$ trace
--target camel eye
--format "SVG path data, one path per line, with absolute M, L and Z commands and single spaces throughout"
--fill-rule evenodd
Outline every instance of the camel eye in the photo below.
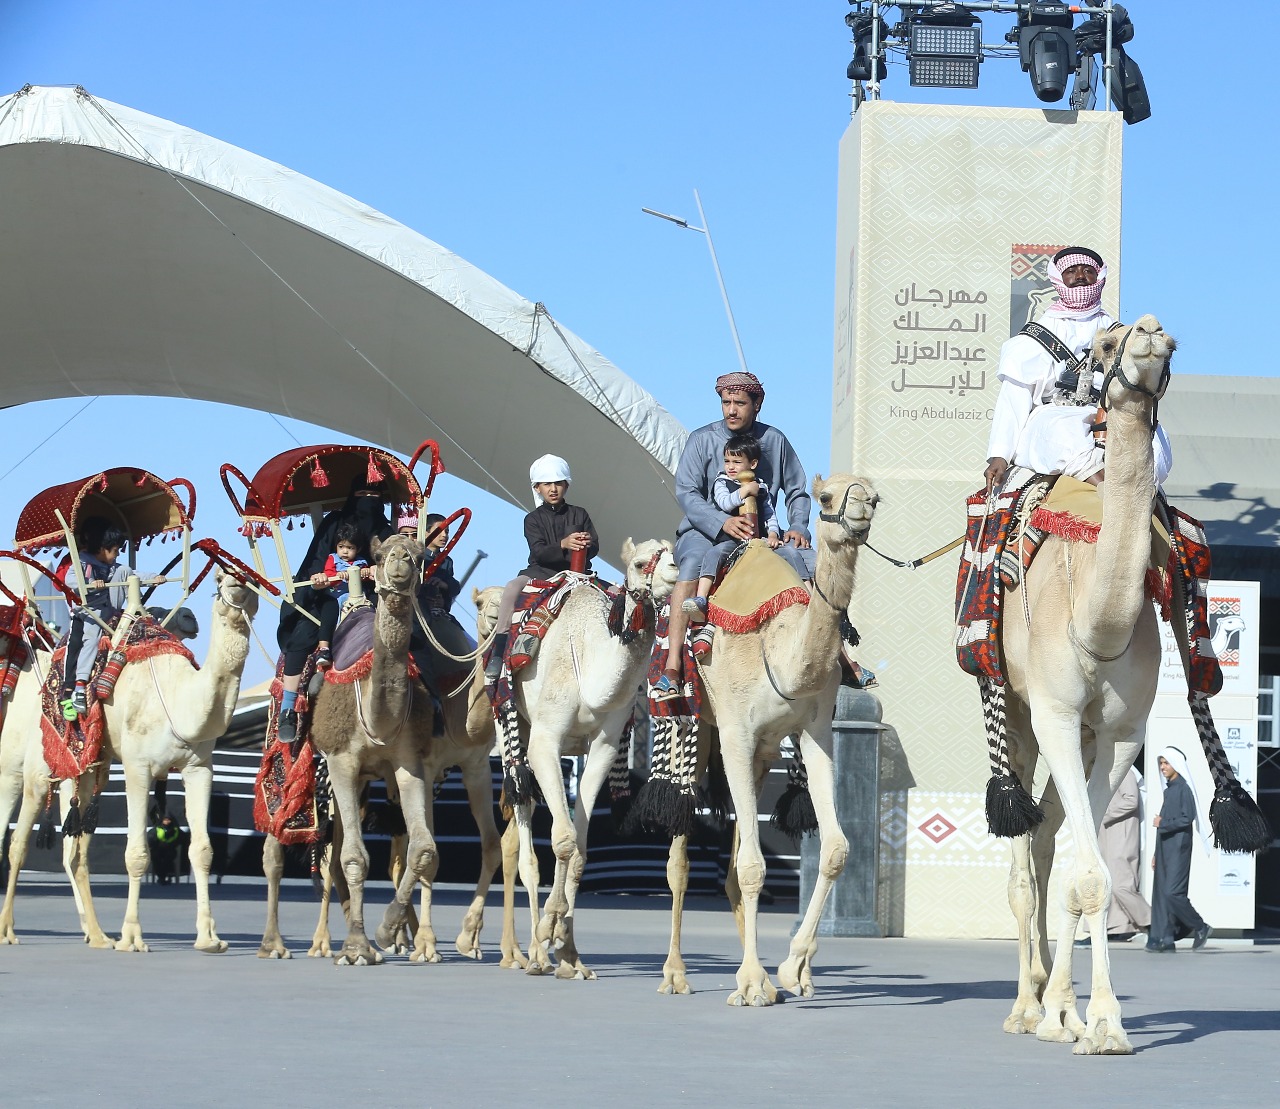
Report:
M 823 507 L 828 507 L 831 505 L 833 498 L 832 494 L 828 492 L 824 492 L 819 495 L 819 500 Z
M 1109 340 L 1104 340 L 1101 345 L 1103 351 L 1108 353 L 1114 349 L 1114 343 Z

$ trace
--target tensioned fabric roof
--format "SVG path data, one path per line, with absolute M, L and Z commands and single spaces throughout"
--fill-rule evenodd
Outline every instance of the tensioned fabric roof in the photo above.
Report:
M 671 478 L 687 432 L 650 394 L 548 314 L 440 245 L 345 195 L 265 159 L 172 123 L 91 96 L 79 88 L 27 87 L 0 100 L 0 403 L 7 405 L 65 396 L 109 394 L 183 396 L 290 415 L 407 454 L 426 437 L 439 440 L 448 472 L 525 508 L 532 508 L 527 477 L 530 461 L 546 452 L 563 454 L 573 467 L 575 500 L 590 507 L 606 556 L 613 560 L 625 536 L 672 536 L 679 516 Z M 247 443 L 229 448 L 229 460 L 252 473 L 273 451 Z

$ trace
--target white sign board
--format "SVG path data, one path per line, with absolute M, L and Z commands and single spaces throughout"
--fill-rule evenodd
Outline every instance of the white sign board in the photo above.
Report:
M 1161 748 L 1173 744 L 1186 754 L 1206 836 L 1194 838 L 1189 897 L 1206 922 L 1219 929 L 1245 929 L 1254 927 L 1255 862 L 1252 856 L 1223 853 L 1213 846 L 1207 811 L 1213 796 L 1213 782 L 1189 712 L 1186 680 L 1171 629 L 1162 623 L 1163 653 L 1157 696 L 1148 724 L 1145 751 L 1144 845 L 1143 894 L 1150 898 L 1155 837 L 1151 822 L 1160 809 L 1164 783 L 1156 762 Z M 1224 675 L 1223 690 L 1209 702 L 1220 739 L 1235 773 L 1246 790 L 1256 797 L 1259 658 L 1260 584 L 1256 582 L 1211 581 L 1208 592 L 1210 635 Z

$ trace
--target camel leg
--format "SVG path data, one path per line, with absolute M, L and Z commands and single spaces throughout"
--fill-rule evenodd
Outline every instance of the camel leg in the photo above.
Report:
M 586 863 L 590 819 L 598 796 L 617 754 L 617 747 L 607 742 L 602 733 L 591 746 L 578 786 L 578 800 L 574 816 L 576 840 L 575 848 L 566 865 L 565 895 L 567 907 L 557 933 L 558 947 L 556 976 L 563 979 L 596 980 L 597 975 L 582 962 L 576 945 L 574 923 L 576 897 Z
M 9 846 L 9 871 L 4 904 L 0 912 L 0 944 L 16 944 L 20 942 L 14 930 L 14 910 L 19 873 L 26 859 L 34 824 L 43 804 L 45 795 L 43 787 L 38 793 L 30 786 L 23 788 L 20 810 Z
M 199 764 L 184 768 L 182 772 L 185 794 L 185 808 L 191 835 L 189 857 L 197 894 L 197 935 L 193 947 L 207 953 L 224 953 L 228 945 L 217 934 L 209 896 L 209 878 L 213 854 L 208 828 L 208 814 L 212 788 L 212 764 Z
M 425 870 L 421 876 L 421 917 L 414 922 L 411 962 L 436 963 L 443 961 L 437 947 L 437 938 L 432 922 L 432 903 L 433 885 L 439 869 L 439 853 L 435 850 L 429 859 Z M 427 828 L 434 842 L 434 805 L 428 800 L 426 814 Z M 413 914 L 411 905 L 407 913 Z
M 97 917 L 91 887 L 89 852 L 92 837 L 91 833 L 83 833 L 78 837 L 68 837 L 63 840 L 63 865 L 71 884 L 85 941 L 91 947 L 97 949 L 111 949 L 113 940 L 105 934 Z M 78 785 L 82 811 L 92 798 L 98 774 L 96 770 L 91 770 L 80 777 Z M 63 783 L 63 811 L 68 808 L 72 794 L 69 783 Z
M 760 1006 L 773 1004 L 777 998 L 777 991 L 760 961 L 757 946 L 757 921 L 759 896 L 764 884 L 765 866 L 759 838 L 757 801 L 759 781 L 767 768 L 767 762 L 754 757 L 754 741 L 745 734 L 728 740 L 726 728 L 721 727 L 721 748 L 735 812 L 738 841 L 732 864 L 740 891 L 743 920 L 743 961 L 736 975 L 737 988 L 727 1001 L 732 1006 Z
M 409 838 L 406 852 L 405 867 L 394 896 L 375 935 L 376 942 L 386 949 L 394 943 L 409 913 L 414 893 L 420 880 L 433 873 L 438 861 L 438 851 L 429 824 L 428 786 L 424 780 L 421 758 L 414 758 L 411 763 L 397 761 L 395 773 Z M 415 961 L 438 961 L 419 956 L 415 946 Z M 424 912 L 425 927 L 430 928 L 429 920 Z
M 139 902 L 142 879 L 147 869 L 149 857 L 145 839 L 145 826 L 148 802 L 153 777 L 148 765 L 124 764 L 128 824 L 125 863 L 129 881 L 127 905 L 120 938 L 115 944 L 116 951 L 147 952 L 149 948 L 144 941 L 139 919 Z
M 531 724 L 527 758 L 552 818 L 551 845 L 557 862 L 552 887 L 544 904 L 542 917 L 537 927 L 537 938 L 542 942 L 552 941 L 568 908 L 565 890 L 569 862 L 575 852 L 577 839 L 566 796 L 560 763 L 561 742 L 547 725 Z
M 520 831 L 513 813 L 501 837 L 503 881 L 503 922 L 500 946 L 501 957 L 499 965 L 502 969 L 514 967 L 527 970 L 529 963 L 518 943 L 515 926 L 514 892 L 516 879 L 521 865 Z
M 681 952 L 681 933 L 683 908 L 689 877 L 688 836 L 677 836 L 672 839 L 666 871 L 667 879 L 672 896 L 671 932 L 668 956 L 663 968 L 663 982 L 658 988 L 659 994 L 688 994 L 692 992 L 686 977 L 687 968 Z
M 349 754 L 327 756 L 331 788 L 344 831 L 339 859 L 341 867 L 349 892 L 347 915 L 348 934 L 342 948 L 334 958 L 335 965 L 382 965 L 383 957 L 368 940 L 364 925 L 364 897 L 369 858 L 362 839 L 359 811 L 360 771 L 358 759 Z
M 279 929 L 279 898 L 284 865 L 284 854 L 282 846 L 277 838 L 268 833 L 263 846 L 263 871 L 267 881 L 267 911 L 263 937 L 258 953 L 260 959 L 291 959 L 291 954 L 285 944 Z
M 1064 886 L 1066 903 L 1044 999 L 1045 1016 L 1036 1033 L 1038 1039 L 1051 1042 L 1078 1042 L 1087 1031 L 1077 1012 L 1072 967 L 1075 934 L 1081 913 L 1089 916 L 1095 930 L 1093 987 L 1090 1005 L 1094 1035 L 1081 1041 L 1081 1053 L 1129 1054 L 1133 1051 L 1120 1021 L 1120 1007 L 1111 988 L 1106 943 L 1105 915 L 1110 896 L 1111 879 L 1097 845 L 1097 822 L 1106 803 L 1104 799 L 1095 816 L 1090 803 L 1095 792 L 1101 795 L 1114 753 L 1099 737 L 1099 757 L 1094 767 L 1102 766 L 1091 789 L 1087 782 L 1081 750 L 1081 722 L 1079 714 L 1067 705 L 1033 707 L 1034 725 L 1042 753 L 1057 786 L 1075 846 L 1074 870 Z
M 342 821 L 336 811 L 332 817 L 332 836 L 330 842 L 322 850 L 319 861 L 321 888 L 321 900 L 318 918 L 308 956 L 314 958 L 332 958 L 331 934 L 329 926 L 329 918 L 332 893 L 338 891 L 340 904 L 350 899 L 339 862 L 343 839 Z
M 531 821 L 532 815 L 532 802 L 515 805 L 515 820 L 519 842 L 519 871 L 521 880 L 526 890 L 531 920 L 531 935 L 526 972 L 531 975 L 540 975 L 552 969 L 546 943 L 538 938 L 539 913 L 538 890 L 540 880 L 538 859 L 533 844 Z
M 483 926 L 484 906 L 492 879 L 503 858 L 501 843 L 493 813 L 492 778 L 487 753 L 481 752 L 484 757 L 474 757 L 462 766 L 462 777 L 472 815 L 479 831 L 481 843 L 481 867 L 478 882 L 455 944 L 459 953 L 475 960 L 481 960 L 480 934 Z
M 420 926 L 411 904 L 406 909 L 405 919 L 390 943 L 385 950 L 392 954 L 401 955 L 409 954 L 414 949 L 414 935 Z M 406 870 L 406 863 L 408 838 L 407 834 L 391 837 L 388 876 L 393 885 L 398 888 Z M 424 888 L 423 914 L 427 915 L 429 911 L 429 896 Z
M 803 919 L 791 941 L 788 957 L 778 968 L 779 983 L 798 997 L 813 997 L 812 961 L 817 949 L 817 932 L 822 912 L 833 885 L 845 866 L 849 848 L 848 840 L 840 827 L 835 808 L 831 734 L 829 722 L 820 719 L 814 726 L 814 732 L 804 731 L 799 738 L 800 751 L 808 773 L 809 789 L 819 826 L 820 854 L 818 877 Z

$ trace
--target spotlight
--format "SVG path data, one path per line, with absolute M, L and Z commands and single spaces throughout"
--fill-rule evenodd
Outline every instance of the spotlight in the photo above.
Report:
M 1007 38 L 1018 43 L 1021 68 L 1030 75 L 1033 90 L 1040 101 L 1055 102 L 1064 97 L 1069 76 L 1077 67 L 1077 48 L 1072 26 L 1074 17 L 1069 5 L 1057 2 L 1033 2 L 1019 12 L 1018 27 Z
M 855 40 L 854 55 L 847 68 L 847 78 L 851 81 L 872 81 L 873 75 L 871 56 L 874 20 L 871 14 L 849 12 L 844 19 L 852 32 Z M 887 76 L 887 66 L 885 61 L 883 44 L 888 35 L 888 28 L 884 19 L 879 17 L 878 38 L 880 53 L 876 60 L 874 80 L 883 81 Z
M 1143 121 L 1151 116 L 1150 101 L 1140 69 L 1123 49 L 1123 44 L 1132 40 L 1135 34 L 1132 21 L 1123 5 L 1115 5 L 1113 9 L 1113 46 L 1111 55 L 1112 77 L 1112 102 L 1129 124 Z M 1088 61 L 1090 55 L 1105 53 L 1105 18 L 1096 16 L 1081 24 L 1075 33 L 1082 66 Z
M 914 17 L 907 27 L 907 54 L 911 86 L 926 87 L 978 88 L 978 68 L 982 58 L 982 27 L 973 14 L 964 9 L 952 6 L 948 8 L 922 12 Z

